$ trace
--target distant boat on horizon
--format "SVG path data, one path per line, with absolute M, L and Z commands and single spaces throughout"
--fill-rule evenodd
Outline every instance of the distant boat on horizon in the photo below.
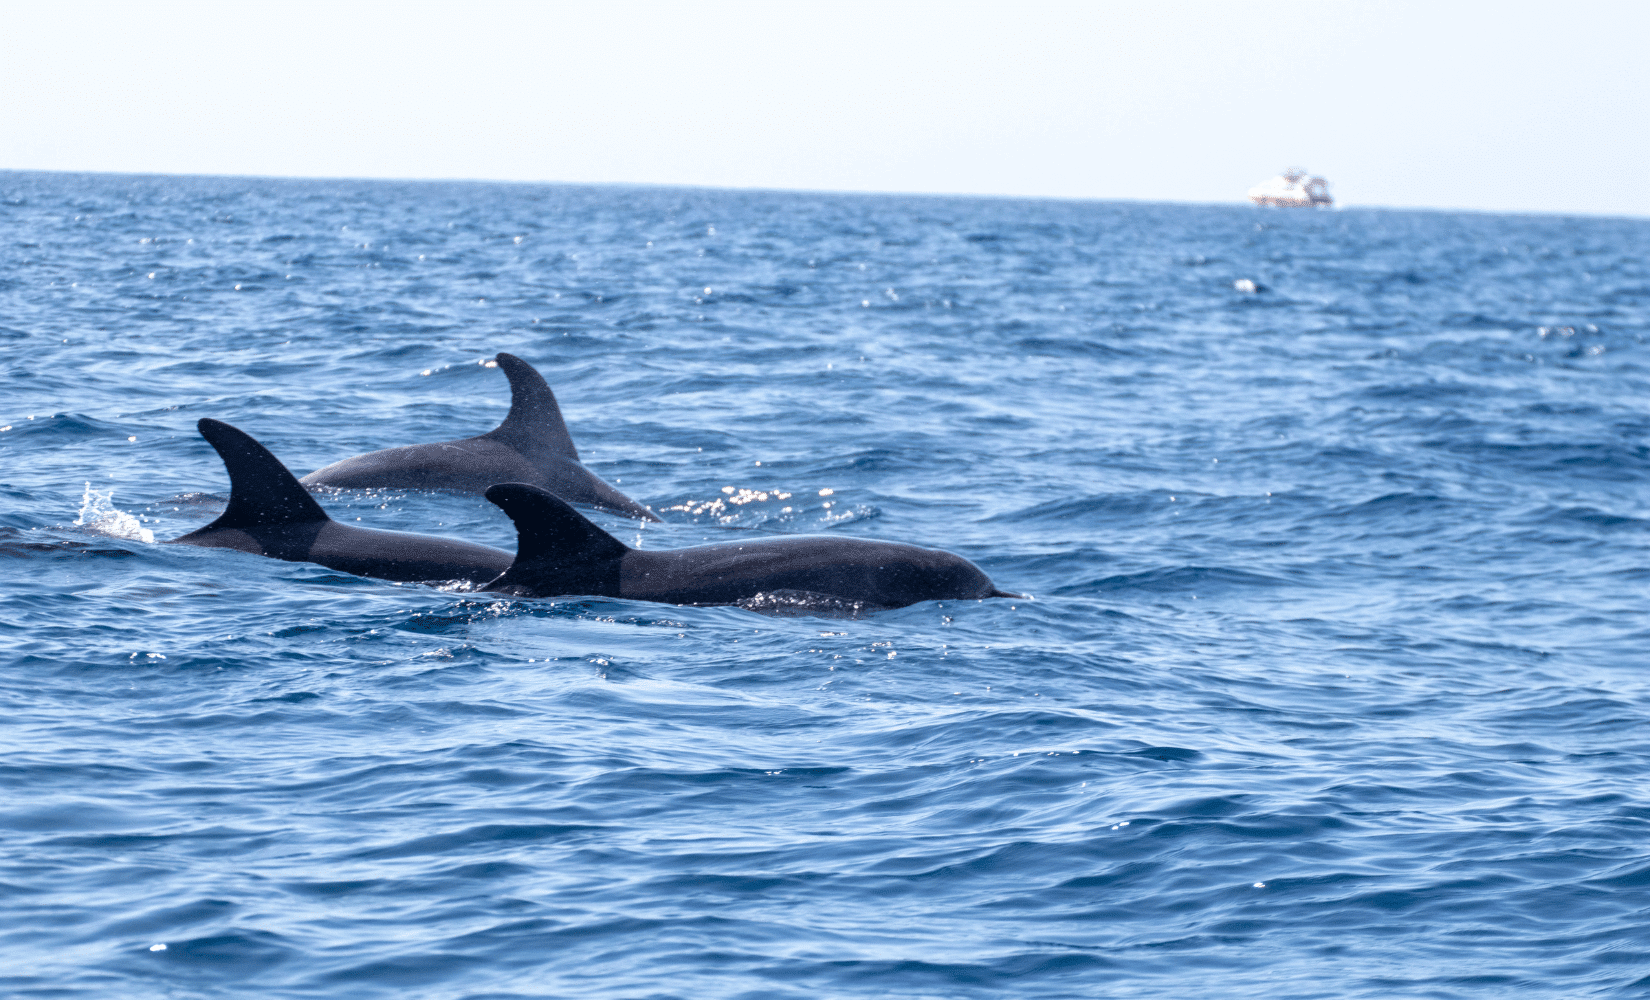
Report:
M 1333 200 L 1327 189 L 1327 182 L 1321 175 L 1308 178 L 1305 168 L 1288 168 L 1281 174 L 1251 188 L 1248 193 L 1249 200 L 1258 205 L 1285 207 L 1300 207 L 1333 206 Z

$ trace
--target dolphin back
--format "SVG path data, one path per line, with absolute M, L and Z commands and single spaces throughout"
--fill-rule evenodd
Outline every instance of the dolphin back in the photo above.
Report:
M 619 596 L 620 560 L 631 550 L 556 496 L 539 487 L 521 483 L 496 484 L 486 491 L 485 498 L 502 509 L 517 528 L 518 546 L 514 563 L 499 577 L 483 589 L 527 596 L 553 596 L 571 594 Z
M 330 521 L 329 517 L 307 490 L 270 451 L 246 433 L 224 422 L 203 417 L 197 424 L 199 432 L 217 451 L 224 463 L 231 483 L 231 494 L 227 508 L 219 518 L 201 530 L 265 527 Z
M 582 464 L 553 392 L 537 369 L 519 357 L 501 352 L 494 359 L 511 385 L 511 408 L 502 423 L 487 433 L 462 439 L 385 449 L 345 458 L 308 474 L 299 481 L 308 487 L 417 489 L 444 490 L 481 494 L 491 485 L 524 481 L 546 487 L 570 501 L 588 504 L 642 520 L 659 521 L 657 516 L 601 479 Z

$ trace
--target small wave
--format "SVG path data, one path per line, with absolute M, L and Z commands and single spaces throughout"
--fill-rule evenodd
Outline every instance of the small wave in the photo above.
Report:
M 113 491 L 104 494 L 93 489 L 88 481 L 85 486 L 81 507 L 73 525 L 86 528 L 95 533 L 111 537 L 144 542 L 150 545 L 156 541 L 153 531 L 143 527 L 135 516 L 120 510 L 113 505 Z
M 1643 530 L 1650 527 L 1650 521 L 1629 516 L 1613 514 L 1589 506 L 1574 506 L 1561 508 L 1547 508 L 1535 513 L 1530 519 L 1535 523 L 1556 526 L 1586 527 L 1603 531 L 1628 530 Z
M 1115 575 L 1084 583 L 1061 588 L 1056 593 L 1067 595 L 1113 591 L 1180 592 L 1196 588 L 1200 592 L 1211 593 L 1228 588 L 1277 587 L 1288 585 L 1288 581 L 1281 578 L 1223 567 L 1184 566 L 1146 571 L 1140 573 Z
M 224 976 L 247 975 L 287 961 L 300 954 L 279 935 L 266 931 L 232 928 L 227 932 L 166 943 L 159 947 L 152 946 L 147 949 L 154 954 L 153 961 L 186 968 L 195 976 L 220 975 Z
M 1163 497 L 1154 494 L 1107 494 L 1076 498 L 1052 500 L 1019 510 L 988 517 L 987 522 L 1003 521 L 1008 523 L 1097 519 L 1112 521 L 1118 518 L 1135 517 L 1160 511 L 1163 505 Z
M 1425 530 L 1435 530 L 1436 523 L 1447 522 L 1452 517 L 1458 515 L 1463 503 L 1428 493 L 1401 492 L 1383 495 L 1363 502 L 1339 506 L 1318 514 L 1318 518 L 1331 521 L 1379 521 L 1393 519 L 1426 525 Z
M 112 424 L 76 413 L 54 413 L 43 415 L 30 415 L 26 418 L 14 419 L 3 428 L 19 438 L 38 436 L 50 439 L 78 440 L 92 437 L 118 435 L 123 438 L 128 436 L 126 431 Z

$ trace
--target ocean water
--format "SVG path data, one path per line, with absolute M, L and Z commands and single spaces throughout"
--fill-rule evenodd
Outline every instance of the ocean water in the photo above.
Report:
M 629 188 L 0 173 L 0 994 L 50 998 L 908 998 L 1629 996 L 1650 994 L 1650 270 L 1647 220 Z M 795 532 L 896 539 L 958 551 L 1026 600 L 927 603 L 855 619 L 589 599 L 519 600 L 356 578 L 323 567 L 165 544 L 222 511 L 228 479 L 193 423 L 210 415 L 254 433 L 299 474 L 365 450 L 482 433 L 508 408 L 498 350 L 528 358 L 554 386 L 586 464 L 665 518 L 656 526 L 592 515 L 629 544 L 658 548 Z M 514 546 L 510 522 L 481 498 L 388 491 L 324 496 L 337 519 Z

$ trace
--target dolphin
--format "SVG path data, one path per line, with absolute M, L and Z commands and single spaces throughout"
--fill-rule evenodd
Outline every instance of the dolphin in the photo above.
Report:
M 649 521 L 660 521 L 651 511 L 625 496 L 582 465 L 553 393 L 541 375 L 523 359 L 501 351 L 495 360 L 510 382 L 512 397 L 511 409 L 499 427 L 479 436 L 444 442 L 391 448 L 350 457 L 305 475 L 299 482 L 309 487 L 445 490 L 480 494 L 494 484 L 520 481 L 546 488 L 566 500 Z
M 1021 596 L 999 591 L 978 567 L 958 555 L 907 544 L 838 537 L 786 537 L 655 551 L 630 549 L 547 490 L 529 484 L 511 483 L 491 486 L 484 495 L 512 518 L 518 533 L 518 549 L 511 567 L 481 590 L 523 596 L 594 595 L 686 605 L 740 605 L 759 609 L 786 608 L 859 611 L 901 607 L 927 600 Z
M 290 561 L 313 562 L 351 574 L 405 582 L 440 582 L 462 580 L 476 586 L 498 578 L 512 563 L 512 556 L 502 549 L 447 538 L 351 526 L 331 520 L 315 499 L 271 452 L 243 431 L 220 421 L 204 417 L 197 424 L 200 433 L 217 450 L 227 469 L 231 485 L 230 502 L 222 515 L 206 526 L 175 539 L 172 543 L 233 549 Z

